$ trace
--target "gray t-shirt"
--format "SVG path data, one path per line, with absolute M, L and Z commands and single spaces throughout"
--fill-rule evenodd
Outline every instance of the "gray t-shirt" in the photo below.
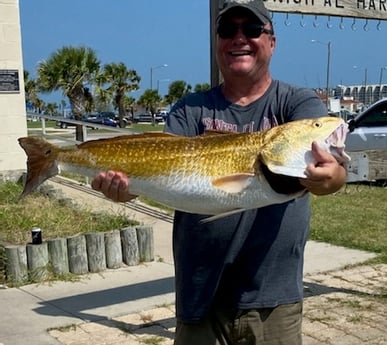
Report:
M 205 216 L 175 211 L 173 239 L 176 287 L 176 315 L 181 322 L 196 322 L 202 319 L 214 304 L 242 309 L 270 307 L 301 301 L 303 294 L 303 253 L 309 230 L 310 211 L 308 195 L 286 203 L 274 205 L 233 215 L 209 223 L 199 223 Z M 210 129 L 237 132 L 248 132 L 267 129 L 282 123 L 298 119 L 316 117 L 327 115 L 327 109 L 313 90 L 293 86 L 279 81 L 273 81 L 264 95 L 247 106 L 242 106 L 230 103 L 223 95 L 219 86 L 208 91 L 189 94 L 175 104 L 168 117 L 165 131 L 186 136 L 196 136 Z

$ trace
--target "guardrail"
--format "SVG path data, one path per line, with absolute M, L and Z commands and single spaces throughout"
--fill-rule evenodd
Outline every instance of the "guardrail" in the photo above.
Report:
M 102 129 L 114 132 L 126 134 L 132 134 L 139 133 L 131 129 L 122 128 L 103 125 L 90 122 L 70 119 L 60 116 L 52 116 L 27 112 L 27 117 L 37 118 L 41 120 L 42 126 L 42 134 L 45 136 L 50 136 L 46 130 L 46 120 L 65 122 L 69 124 L 78 125 L 82 126 L 83 136 L 85 142 L 87 139 L 87 128 L 98 129 Z

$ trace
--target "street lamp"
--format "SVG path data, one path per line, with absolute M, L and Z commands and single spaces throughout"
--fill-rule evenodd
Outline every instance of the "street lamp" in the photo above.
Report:
M 327 63 L 326 82 L 326 106 L 328 110 L 329 108 L 329 89 L 330 73 L 331 55 L 331 41 L 330 41 L 327 43 L 322 42 L 317 40 L 311 40 L 312 43 L 317 43 L 322 44 L 327 46 Z
M 156 66 L 150 68 L 150 89 L 153 90 L 153 71 L 154 69 L 168 67 L 167 63 L 162 65 Z
M 385 67 L 381 67 L 380 73 L 379 86 L 379 99 L 381 99 L 383 95 L 382 91 L 382 87 L 383 71 L 386 70 L 387 70 L 387 66 L 383 66 Z
M 367 102 L 367 76 L 368 72 L 367 68 L 365 68 L 364 73 L 364 91 L 365 89 L 364 96 L 364 103 L 365 105 L 369 104 Z M 354 69 L 360 68 L 361 67 L 354 65 L 356 66 L 353 66 Z
M 159 90 L 160 82 L 167 82 L 171 80 L 169 79 L 160 79 L 162 80 L 157 80 L 157 93 L 159 93 Z

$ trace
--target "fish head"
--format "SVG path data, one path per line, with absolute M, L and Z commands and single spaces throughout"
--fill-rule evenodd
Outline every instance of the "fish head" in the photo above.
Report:
M 348 126 L 343 119 L 329 116 L 312 119 L 308 119 L 293 121 L 280 126 L 274 127 L 267 132 L 264 141 L 265 143 L 261 152 L 260 159 L 268 168 L 273 173 L 296 177 L 306 177 L 305 173 L 305 169 L 308 164 L 317 164 L 311 150 L 312 142 L 315 141 L 321 148 L 334 156 L 339 163 L 349 162 L 350 158 L 345 152 L 345 141 L 348 130 Z

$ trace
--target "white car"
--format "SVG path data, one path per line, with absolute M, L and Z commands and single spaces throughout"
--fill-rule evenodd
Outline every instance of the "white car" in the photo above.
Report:
M 346 143 L 346 151 L 349 152 L 371 150 L 387 150 L 387 98 L 384 98 L 373 104 L 361 113 L 355 116 L 355 118 L 348 121 L 350 132 L 347 136 Z

